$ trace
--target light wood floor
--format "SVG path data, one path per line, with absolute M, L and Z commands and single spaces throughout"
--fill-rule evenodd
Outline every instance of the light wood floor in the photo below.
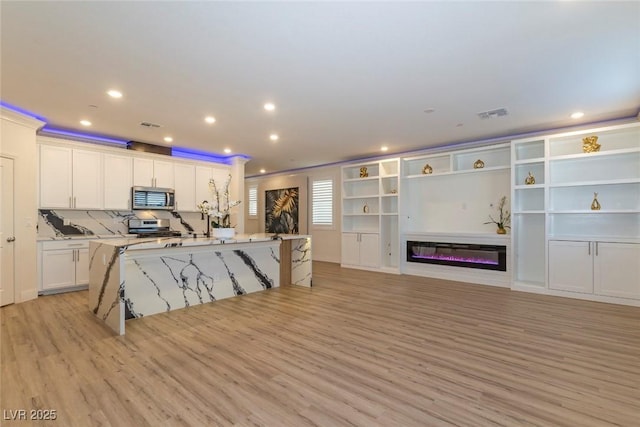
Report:
M 1 405 L 3 410 L 31 409 L 56 409 L 58 421 L 46 423 L 4 421 L 3 425 L 110 426 L 357 426 L 580 426 L 640 426 L 640 308 L 629 307 L 514 292 L 505 289 L 436 280 L 343 269 L 334 264 L 315 262 L 313 288 L 285 287 L 128 322 L 126 337 L 115 337 L 87 311 L 87 291 L 50 296 L 1 309 Z

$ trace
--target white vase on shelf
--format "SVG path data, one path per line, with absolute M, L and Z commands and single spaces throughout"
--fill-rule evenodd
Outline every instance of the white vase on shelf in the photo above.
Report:
M 212 237 L 223 240 L 226 239 L 232 239 L 235 235 L 235 228 L 212 228 L 211 233 L 212 231 Z

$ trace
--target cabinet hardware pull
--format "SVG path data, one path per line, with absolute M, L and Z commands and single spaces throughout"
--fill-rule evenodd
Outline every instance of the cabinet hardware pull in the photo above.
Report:
M 70 195 L 69 200 L 69 204 L 67 205 L 71 208 L 73 207 L 72 202 L 72 198 Z
M 598 243 L 600 242 L 595 242 L 595 255 L 598 256 Z
M 75 255 L 76 251 L 74 249 L 72 252 L 72 262 L 75 262 Z
M 591 242 L 588 242 L 588 255 L 591 255 Z
M 77 202 L 76 197 L 73 197 L 73 207 L 76 208 L 77 206 Z
M 69 247 L 76 246 L 81 246 L 84 244 L 82 243 L 78 243 L 76 244 L 68 244 Z

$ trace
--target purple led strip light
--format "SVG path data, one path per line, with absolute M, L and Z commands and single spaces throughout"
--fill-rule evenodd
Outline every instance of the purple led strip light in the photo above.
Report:
M 480 258 L 468 258 L 452 256 L 438 255 L 428 256 L 412 255 L 412 258 L 431 259 L 436 260 L 440 260 L 460 262 L 466 262 L 470 263 L 481 264 L 498 265 L 498 261 Z

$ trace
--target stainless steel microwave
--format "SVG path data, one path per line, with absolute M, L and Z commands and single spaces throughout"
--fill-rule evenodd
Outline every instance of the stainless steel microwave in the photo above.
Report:
M 174 189 L 168 188 L 146 187 L 141 187 L 137 186 L 132 188 L 132 209 L 145 210 L 175 210 L 175 194 Z

